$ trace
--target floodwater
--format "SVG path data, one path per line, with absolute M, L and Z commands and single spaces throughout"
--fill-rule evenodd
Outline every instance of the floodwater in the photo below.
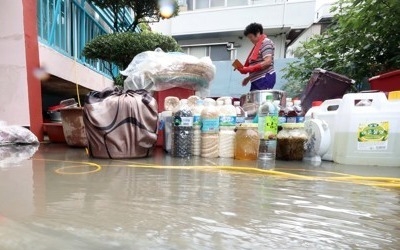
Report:
M 400 189 L 395 187 L 381 187 L 355 181 L 333 181 L 329 179 L 318 179 L 296 178 L 300 174 L 306 176 L 330 176 L 341 173 L 374 176 L 400 177 L 400 168 L 346 167 L 330 163 L 317 167 L 301 163 L 291 163 L 277 162 L 277 169 L 283 172 L 297 175 L 271 174 L 267 171 L 252 171 L 241 169 L 218 168 L 217 165 L 238 165 L 250 167 L 256 163 L 197 159 L 186 161 L 166 157 L 159 152 L 154 158 L 139 160 L 99 160 L 87 158 L 85 150 L 58 145 L 43 144 L 33 156 L 18 160 L 0 160 L 0 249 L 208 249 L 396 249 L 400 249 Z M 213 167 L 187 167 L 192 165 Z

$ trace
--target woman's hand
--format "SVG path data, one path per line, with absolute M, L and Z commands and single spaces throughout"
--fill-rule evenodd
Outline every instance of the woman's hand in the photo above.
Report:
M 244 78 L 242 82 L 242 86 L 246 86 L 249 82 L 250 81 L 250 77 L 245 77 L 247 78 Z

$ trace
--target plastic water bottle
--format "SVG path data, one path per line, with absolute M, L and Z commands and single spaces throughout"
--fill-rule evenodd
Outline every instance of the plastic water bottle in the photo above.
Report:
M 259 160 L 268 163 L 273 164 L 275 163 L 276 149 L 276 143 L 277 143 L 276 139 L 278 127 L 278 114 L 277 107 L 273 103 L 273 97 L 271 93 L 266 96 L 266 101 L 259 107 L 258 114 L 258 127 L 260 139 L 259 156 Z
M 235 137 L 236 119 L 237 119 L 236 114 L 236 109 L 231 103 L 231 99 L 226 99 L 224 105 L 220 108 L 219 119 L 220 130 L 219 135 L 219 157 L 224 158 L 234 158 L 235 141 Z
M 217 158 L 219 155 L 219 111 L 216 106 L 209 102 L 205 102 L 204 108 L 201 114 L 201 156 L 205 158 Z
M 193 117 L 193 132 L 192 151 L 192 155 L 196 156 L 200 156 L 201 154 L 201 112 L 203 111 L 204 107 L 204 101 L 202 100 L 197 100 L 195 105 L 192 109 Z
M 179 109 L 174 112 L 173 117 L 173 134 L 172 157 L 190 157 L 191 155 L 193 135 L 193 115 L 189 106 L 187 99 L 182 99 L 180 103 Z
M 234 101 L 234 106 L 236 110 L 236 124 L 239 125 L 243 123 L 245 123 L 246 115 L 246 113 L 240 105 L 240 102 L 238 101 Z

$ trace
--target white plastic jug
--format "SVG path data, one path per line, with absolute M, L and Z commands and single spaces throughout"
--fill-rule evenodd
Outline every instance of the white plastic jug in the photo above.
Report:
M 388 101 L 384 93 L 357 93 L 355 94 L 346 94 L 343 99 L 337 111 L 337 119 L 335 123 L 335 139 L 333 157 L 334 161 L 341 164 L 368 165 L 387 166 L 400 166 L 400 118 L 399 105 Z M 356 103 L 361 100 L 367 100 L 371 101 L 371 106 L 356 106 Z
M 333 151 L 335 139 L 335 130 L 336 126 L 335 124 L 337 117 L 337 108 L 342 104 L 342 99 L 330 99 L 332 100 L 327 100 L 323 102 L 320 106 L 312 107 L 307 113 L 305 117 L 306 122 L 312 118 L 318 119 L 324 121 L 328 125 L 329 131 L 330 142 L 326 153 L 322 156 L 322 160 L 333 161 Z M 329 139 L 321 138 L 322 142 Z M 322 133 L 321 136 L 326 136 L 325 133 Z

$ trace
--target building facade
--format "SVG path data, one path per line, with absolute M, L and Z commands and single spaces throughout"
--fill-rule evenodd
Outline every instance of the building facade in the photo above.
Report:
M 231 95 L 237 97 L 249 91 L 249 86 L 245 87 L 240 86 L 243 76 L 232 70 L 231 62 L 236 59 L 244 62 L 253 46 L 243 35 L 243 31 L 246 26 L 253 22 L 261 23 L 264 28 L 264 33 L 275 43 L 275 68 L 277 72 L 277 81 L 275 88 L 281 88 L 285 81 L 282 77 L 282 69 L 295 58 L 287 58 L 287 50 L 315 21 L 318 9 L 324 0 L 196 0 L 180 0 L 181 11 L 177 17 L 157 23 L 152 26 L 153 30 L 173 36 L 187 53 L 198 57 L 210 56 L 217 68 L 216 77 L 211 86 L 211 96 Z
M 81 94 L 91 90 L 100 90 L 113 85 L 109 72 L 105 71 L 103 62 L 88 60 L 82 56 L 82 50 L 86 43 L 98 35 L 109 33 L 114 30 L 111 21 L 113 17 L 111 13 L 100 9 L 85 0 L 2 0 L 0 11 L 0 70 L 0 119 L 10 124 L 29 127 L 39 138 L 43 138 L 43 119 L 49 106 L 58 104 L 61 98 L 77 97 L 77 93 Z M 119 18 L 126 18 L 128 23 L 131 19 L 130 11 L 122 14 Z

